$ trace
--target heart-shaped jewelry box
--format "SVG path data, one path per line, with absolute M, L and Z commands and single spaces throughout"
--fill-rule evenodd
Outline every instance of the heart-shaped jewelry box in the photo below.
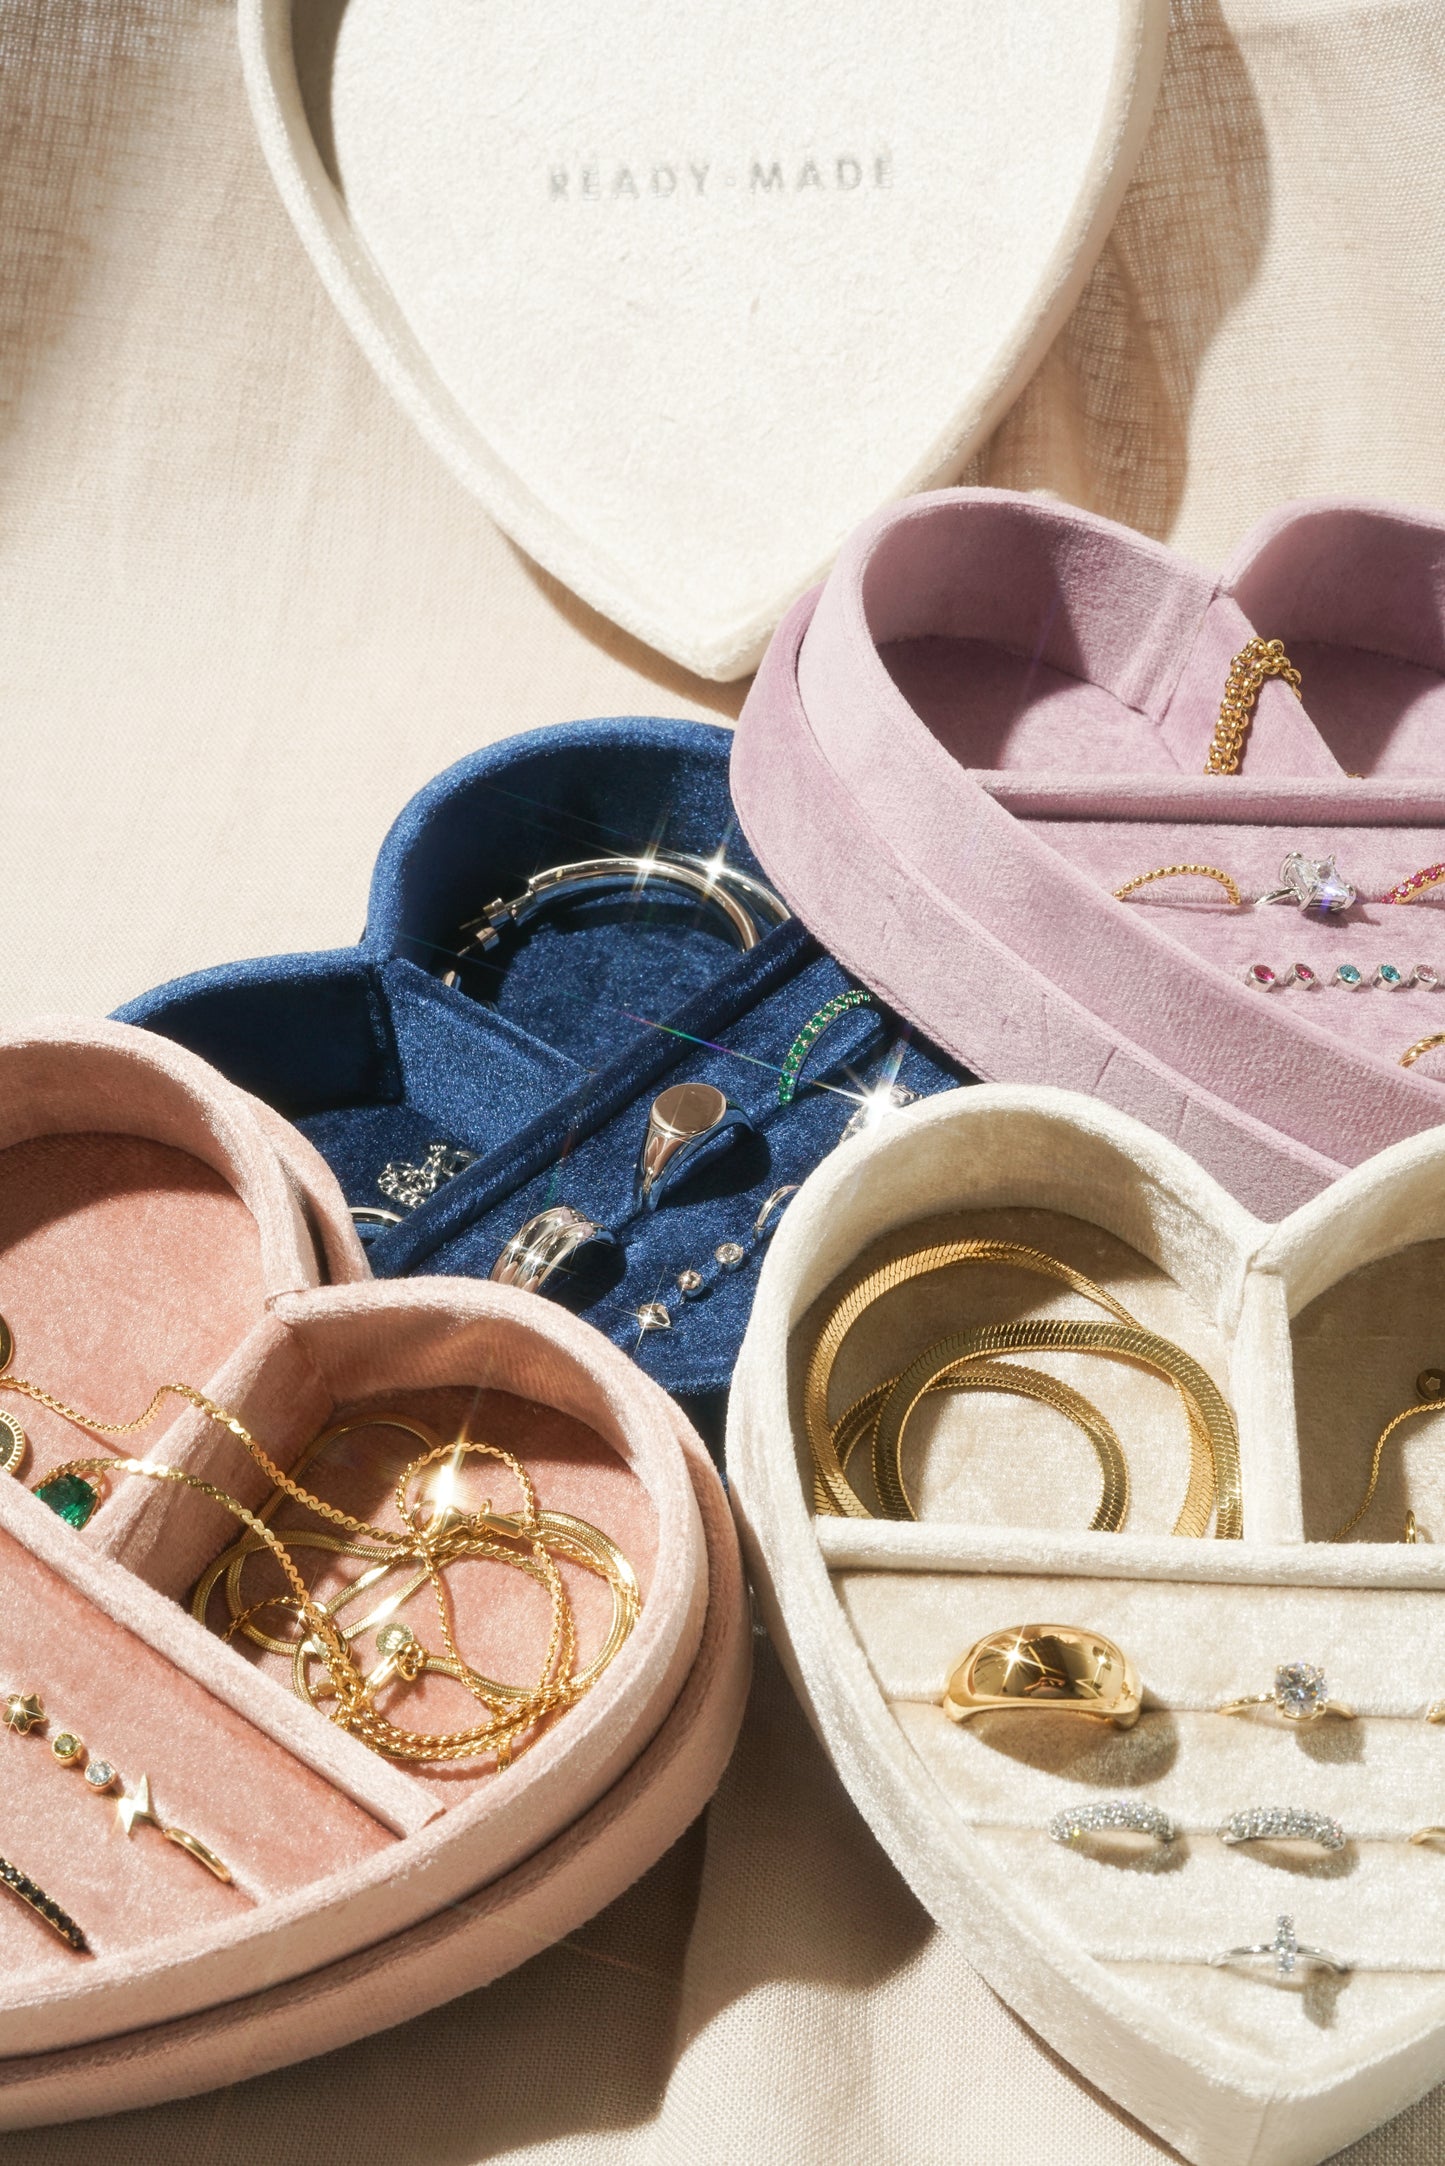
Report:
M 744 829 L 768 876 L 832 953 L 920 1028 L 988 1080 L 1061 1084 L 1095 1093 L 1183 1143 L 1252 1209 L 1278 1217 L 1373 1152 L 1445 1119 L 1445 1055 L 1419 1046 L 1445 1027 L 1445 755 L 1445 529 L 1437 517 L 1340 499 L 1287 507 L 1256 528 L 1218 579 L 1141 536 L 1063 505 L 1001 492 L 959 490 L 922 499 L 877 518 L 851 538 L 825 586 L 794 609 L 770 649 L 737 729 L 732 788 Z M 1264 679 L 1236 773 L 1207 772 L 1232 663 L 1254 640 L 1279 641 L 1302 680 L 1302 702 L 1281 675 Z M 1331 857 L 1357 899 L 1343 912 L 1256 903 Z
M 820 1168 L 795 1200 L 766 1261 L 731 1400 L 727 1456 L 733 1494 L 763 1611 L 806 1706 L 855 1801 L 920 1898 L 1004 1998 L 1090 2080 L 1201 2166 L 1311 2166 L 1445 2077 L 1445 1854 L 1409 1838 L 1443 1817 L 1445 1730 L 1422 1719 L 1445 1687 L 1445 1552 L 1429 1543 L 1445 1526 L 1441 1420 L 1422 1418 L 1390 1447 L 1369 1511 L 1336 1539 L 1363 1494 L 1381 1425 L 1435 1383 L 1445 1285 L 1445 1131 L 1399 1143 L 1271 1228 L 1253 1218 L 1181 1150 L 1110 1106 L 1067 1092 L 986 1085 L 911 1108 Z M 1100 1472 L 1056 1409 L 1014 1396 L 945 1396 L 918 1410 L 909 1466 L 919 1520 L 817 1515 L 803 1396 L 808 1355 L 837 1300 L 872 1268 L 953 1239 L 1001 1240 L 1046 1251 L 1201 1363 L 1237 1419 L 1243 1535 L 1192 1540 L 1170 1532 L 1190 1461 L 1180 1404 L 1156 1375 L 1073 1351 L 1030 1355 L 1031 1363 L 1088 1395 L 1122 1439 L 1133 1494 L 1121 1532 L 1088 1531 Z M 1108 1637 L 1138 1667 L 1144 1709 L 1132 1729 L 1075 1721 L 1027 1706 L 953 1722 L 941 1703 L 970 1644 L 1040 1618 Z M 893 1279 L 840 1343 L 829 1417 L 959 1326 L 1100 1315 L 1077 1291 L 1000 1264 Z M 1050 1839 L 1054 1814 L 1111 1801 L 1161 1808 L 1177 1828 L 1173 1843 L 1121 1857 Z M 1314 1664 L 1357 1717 L 1293 1725 L 1264 1704 L 1232 1717 L 1217 1710 L 1236 1697 L 1269 1699 L 1277 1668 Z M 1345 1842 L 1331 1852 L 1221 1839 L 1232 1815 L 1279 1806 L 1339 1819 Z M 1301 1944 L 1339 1960 L 1336 1973 L 1302 1954 L 1285 1974 L 1273 1952 L 1280 1917 Z M 1408 1502 L 1426 1539 L 1402 1541 Z
M 1092 268 L 1143 142 L 1168 35 L 1166 0 L 1035 0 L 1024 10 L 981 0 L 896 0 L 886 14 L 844 1 L 822 17 L 806 0 L 735 0 L 725 14 L 620 0 L 605 25 L 573 0 L 458 10 L 434 0 L 341 0 L 321 10 L 285 0 L 244 0 L 239 20 L 246 80 L 260 139 L 283 200 L 328 291 L 381 380 L 456 475 L 515 540 L 597 609 L 700 674 L 733 678 L 751 668 L 784 608 L 820 571 L 853 525 L 886 499 L 955 475 L 1027 382 Z
M 14 1346 L 0 1381 L 0 1414 L 23 1423 L 24 1462 L 0 1478 L 0 1669 L 7 1888 L 0 1892 L 0 2124 L 90 2115 L 204 2088 L 333 2047 L 483 1983 L 575 1927 L 650 1865 L 700 1811 L 727 1761 L 746 1691 L 749 1629 L 730 1514 L 708 1455 L 672 1402 L 599 1335 L 560 1308 L 510 1288 L 439 1278 L 396 1287 L 372 1282 L 336 1183 L 310 1145 L 183 1048 L 125 1025 L 58 1022 L 0 1039 L 0 1303 Z M 510 1449 L 529 1470 L 541 1510 L 603 1530 L 637 1575 L 641 1610 L 606 1668 L 503 1769 L 484 1758 L 405 1764 L 373 1751 L 293 1691 L 293 1663 L 191 1614 L 192 1583 L 240 1530 L 205 1484 L 255 1512 L 272 1485 L 238 1440 L 193 1401 L 170 1397 L 152 1424 L 133 1427 L 155 1390 L 179 1381 L 230 1411 L 284 1468 L 338 1418 L 352 1422 L 344 1450 L 308 1465 L 306 1479 L 334 1505 L 379 1526 L 399 1470 L 415 1453 L 381 1418 L 398 1417 Z M 526 1575 L 468 1569 L 449 1596 L 458 1645 L 481 1634 L 496 1678 L 534 1675 L 547 1647 L 547 1602 Z M 605 1585 L 563 1563 L 584 1665 L 608 1640 Z M 78 1506 L 72 1461 L 143 1454 Z M 418 1684 L 421 1726 L 446 1727 L 448 1677 Z M 46 1904 L 80 1929 L 89 1950 L 68 1946 Z M 512 1478 L 495 1467 L 498 1512 Z
M 554 906 L 466 961 L 459 928 L 551 866 L 605 856 L 663 852 L 758 875 L 738 837 L 727 783 L 731 732 L 711 725 L 630 717 L 555 726 L 497 742 L 442 773 L 404 808 L 378 855 L 365 935 L 357 949 L 226 966 L 163 987 L 126 1006 L 122 1018 L 177 1039 L 288 1117 L 327 1158 L 358 1212 L 391 1211 L 368 1245 L 373 1273 L 490 1275 L 517 1230 L 551 1207 L 569 1205 L 611 1237 L 548 1284 L 714 1428 L 751 1303 L 758 1261 L 789 1192 L 839 1140 L 875 1087 L 926 1093 L 953 1086 L 962 1071 L 898 1032 L 876 1005 L 839 1008 L 827 1022 L 793 1098 L 780 1105 L 781 1070 L 801 1031 L 850 992 L 850 980 L 795 920 L 778 925 L 759 907 L 759 940 L 744 953 L 694 894 L 651 883 Z M 749 1124 L 720 1134 L 718 1154 L 672 1185 L 654 1210 L 637 1199 L 637 1171 L 655 1097 L 685 1083 L 718 1089 Z M 435 1150 L 472 1160 L 419 1199 L 397 1200 L 394 1168 L 423 1170 Z

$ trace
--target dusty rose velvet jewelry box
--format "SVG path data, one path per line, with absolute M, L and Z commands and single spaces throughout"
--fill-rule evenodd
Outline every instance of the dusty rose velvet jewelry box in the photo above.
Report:
M 736 732 L 732 790 L 749 842 L 783 896 L 845 966 L 985 1079 L 1061 1084 L 1099 1096 L 1180 1142 L 1257 1214 L 1278 1218 L 1375 1151 L 1445 1120 L 1445 1054 L 1402 1068 L 1400 1053 L 1445 1024 L 1445 990 L 1371 984 L 1380 962 L 1445 977 L 1445 887 L 1402 907 L 1379 900 L 1408 875 L 1445 857 L 1445 526 L 1409 510 L 1338 500 L 1288 506 L 1258 526 L 1217 578 L 1131 531 L 1055 503 L 1001 492 L 958 490 L 917 498 L 870 521 L 846 544 L 827 583 L 795 607 L 770 648 Z M 1303 678 L 1302 701 L 1277 677 L 1263 684 L 1238 775 L 1204 772 L 1231 658 L 1252 638 L 1280 639 Z M 1339 916 L 1255 905 L 1291 852 L 1335 858 L 1360 899 Z M 1147 870 L 1184 861 L 1210 863 L 1235 879 L 1242 907 L 1207 880 L 1158 881 L 1119 902 L 1112 891 Z M 1275 972 L 1270 991 L 1244 982 L 1255 961 Z M 1341 962 L 1363 973 L 1355 993 L 1334 979 Z M 1283 982 L 1299 962 L 1317 982 Z
M 334 1177 L 296 1134 L 180 1047 L 122 1025 L 60 1022 L 0 1038 L 0 1307 L 16 1337 L 12 1372 L 101 1418 L 134 1416 L 164 1379 L 186 1380 L 235 1410 L 284 1464 L 339 1412 L 384 1407 L 509 1446 L 529 1465 L 542 1504 L 601 1525 L 638 1571 L 644 1606 L 631 1636 L 593 1688 L 499 1778 L 475 1763 L 414 1772 L 377 1756 L 293 1696 L 288 1664 L 250 1659 L 192 1618 L 186 1600 L 198 1569 L 234 1537 L 235 1519 L 191 1490 L 121 1478 L 80 1533 L 29 1492 L 48 1469 L 99 1448 L 55 1413 L 13 1393 L 0 1396 L 30 1437 L 21 1480 L 0 1480 L 0 1684 L 46 1702 L 49 1731 L 0 1730 L 5 1780 L 0 1851 L 83 1926 L 94 1952 L 77 1957 L 16 1900 L 0 1903 L 0 2125 L 89 2115 L 209 2087 L 342 2044 L 486 1981 L 573 1928 L 645 1870 L 704 1804 L 730 1752 L 746 1685 L 749 1641 L 732 1525 L 712 1463 L 672 1402 L 594 1331 L 549 1303 L 499 1287 L 442 1279 L 395 1287 L 372 1283 Z M 134 1785 L 148 1775 L 158 1812 L 220 1853 L 235 1875 L 226 1887 L 142 1824 L 127 1839 L 113 1807 L 48 1750 L 62 1721 Z M 235 1441 L 178 1400 L 131 1448 L 216 1483 L 255 1507 L 268 1485 Z M 485 1620 L 496 1674 L 526 1676 L 546 1643 L 546 1611 L 519 1587 L 458 1594 L 458 1624 Z M 582 1656 L 605 1630 L 606 1596 L 580 1586 L 575 1596 Z

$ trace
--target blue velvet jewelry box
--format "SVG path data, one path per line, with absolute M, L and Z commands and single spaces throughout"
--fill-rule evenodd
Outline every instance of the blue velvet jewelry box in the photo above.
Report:
M 512 1235 L 537 1212 L 566 1203 L 605 1231 L 546 1291 L 584 1314 L 667 1388 L 693 1404 L 726 1388 L 748 1316 L 761 1252 L 787 1200 L 762 1208 L 837 1146 L 867 1091 L 891 1080 L 920 1096 L 968 1079 L 871 1004 L 843 1010 L 821 1032 L 791 1103 L 779 1104 L 779 1071 L 799 1031 L 852 982 L 795 918 L 768 925 L 749 952 L 740 952 L 694 897 L 654 882 L 557 904 L 468 961 L 462 928 L 544 868 L 584 859 L 656 852 L 716 860 L 761 879 L 737 827 L 727 786 L 731 732 L 711 724 L 624 717 L 562 725 L 509 738 L 459 762 L 417 793 L 384 841 L 373 876 L 366 933 L 354 948 L 229 965 L 170 983 L 127 1005 L 119 1018 L 177 1039 L 292 1119 L 329 1160 L 354 1211 L 397 1212 L 382 1183 L 387 1167 L 420 1168 L 438 1149 L 462 1169 L 395 1222 L 364 1229 L 377 1276 L 431 1273 L 489 1276 Z M 747 1120 L 718 1133 L 653 1209 L 637 1200 L 637 1169 L 654 1097 L 679 1082 L 713 1084 Z

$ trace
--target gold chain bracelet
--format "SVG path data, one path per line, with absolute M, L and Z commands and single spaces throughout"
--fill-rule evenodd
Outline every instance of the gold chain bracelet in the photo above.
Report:
M 1256 635 L 1232 658 L 1204 772 L 1216 775 L 1235 775 L 1239 770 L 1243 746 L 1261 687 L 1268 677 L 1277 676 L 1286 680 L 1298 700 L 1302 697 L 1300 673 L 1289 660 L 1279 639 L 1266 641 Z

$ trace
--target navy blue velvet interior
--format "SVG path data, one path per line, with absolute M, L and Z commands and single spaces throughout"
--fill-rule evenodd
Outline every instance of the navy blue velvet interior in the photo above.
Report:
M 810 1015 L 851 982 L 795 920 L 771 929 L 746 956 L 689 900 L 655 889 L 558 908 L 514 930 L 453 989 L 437 973 L 458 962 L 461 926 L 545 867 L 576 858 L 658 849 L 714 855 L 758 874 L 737 829 L 728 791 L 729 732 L 711 725 L 629 717 L 566 725 L 493 745 L 442 774 L 407 805 L 382 847 L 373 882 L 367 932 L 358 949 L 227 966 L 146 994 L 119 1014 L 182 1041 L 295 1120 L 329 1159 L 351 1204 L 389 1206 L 376 1181 L 388 1160 L 420 1161 L 434 1141 L 465 1147 L 477 1161 L 369 1247 L 375 1272 L 488 1274 L 509 1237 L 535 1210 L 564 1201 L 611 1229 L 616 1241 L 549 1285 L 689 1403 L 726 1387 L 743 1332 L 766 1234 L 753 1225 L 772 1189 L 801 1180 L 838 1139 L 897 1031 L 877 1009 L 849 1010 L 820 1039 L 793 1104 L 777 1107 L 778 1067 Z M 669 1082 L 715 1082 L 754 1122 L 744 1134 L 646 1213 L 634 1204 L 634 1176 L 652 1097 Z M 968 1079 L 941 1055 L 915 1042 L 904 1048 L 899 1081 L 922 1095 Z M 663 1304 L 670 1325 L 643 1330 L 639 1310 Z M 685 1299 L 675 1281 L 683 1269 L 702 1275 L 702 1290 Z M 729 1269 L 714 1252 L 728 1242 L 744 1248 L 743 1262 Z

